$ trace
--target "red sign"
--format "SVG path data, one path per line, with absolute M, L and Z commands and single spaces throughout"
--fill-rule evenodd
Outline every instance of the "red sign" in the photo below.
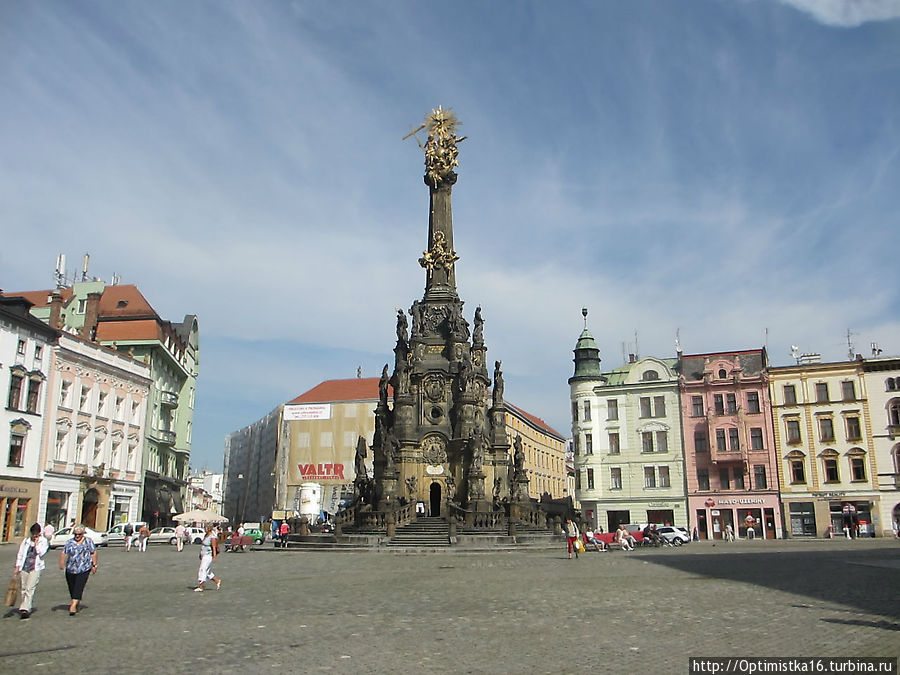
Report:
M 303 480 L 332 479 L 330 480 L 339 479 L 344 480 L 344 463 L 321 463 L 317 464 L 309 463 L 299 463 L 298 468 Z
M 711 507 L 715 506 L 716 502 L 712 498 L 708 498 L 705 503 L 706 507 Z

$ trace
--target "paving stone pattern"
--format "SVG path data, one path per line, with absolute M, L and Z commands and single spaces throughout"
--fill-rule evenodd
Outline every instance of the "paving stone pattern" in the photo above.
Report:
M 27 622 L 8 610 L 0 618 L 0 672 L 242 673 L 249 671 L 312 673 L 567 673 L 586 671 L 637 673 L 687 673 L 688 656 L 898 656 L 900 645 L 900 543 L 890 540 L 768 541 L 721 543 L 699 542 L 684 547 L 582 554 L 579 560 L 568 560 L 564 549 L 503 552 L 284 551 L 271 548 L 220 555 L 214 569 L 224 580 L 221 591 L 194 593 L 199 547 L 189 546 L 181 553 L 166 545 L 151 546 L 145 554 L 113 547 L 101 551 L 101 569 L 86 587 L 84 612 L 69 618 L 64 577 L 58 569 L 58 550 L 47 553 L 48 566 L 36 592 L 36 612 Z M 16 546 L 0 545 L 0 569 L 12 570 Z

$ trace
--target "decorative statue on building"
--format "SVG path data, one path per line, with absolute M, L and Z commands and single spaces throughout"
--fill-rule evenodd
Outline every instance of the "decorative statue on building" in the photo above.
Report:
M 365 460 L 367 456 L 367 444 L 365 438 L 359 435 L 354 462 L 355 472 L 357 480 L 367 477 L 367 470 L 365 464 Z
M 476 308 L 473 323 L 474 327 L 472 337 L 473 345 L 479 346 L 483 345 L 483 324 L 484 322 L 481 315 L 481 309 L 480 305 Z
M 410 308 L 409 312 L 412 319 L 411 336 L 413 338 L 419 337 L 422 329 L 422 307 L 419 301 L 415 300 Z
M 493 394 L 493 403 L 494 407 L 499 407 L 503 405 L 504 387 L 504 382 L 501 368 L 502 362 L 498 360 L 495 362 L 495 366 L 493 376 L 494 381 Z
M 410 353 L 398 355 L 396 370 L 396 378 L 397 394 L 404 394 L 409 392 L 409 388 L 410 372 L 409 363 Z
M 522 441 L 521 437 L 518 433 L 514 441 L 514 468 L 517 473 L 524 469 L 525 455 L 522 446 Z
M 453 500 L 456 494 L 456 485 L 454 477 L 452 475 L 448 475 L 446 479 L 446 484 L 448 499 Z
M 494 501 L 499 501 L 502 487 L 502 479 L 499 477 L 495 477 L 493 485 L 493 497 Z
M 398 309 L 397 322 L 397 326 L 396 330 L 398 342 L 405 347 L 408 343 L 408 335 L 407 337 L 408 324 L 406 316 L 402 309 Z
M 383 433 L 382 450 L 386 460 L 385 469 L 386 474 L 395 472 L 395 465 L 400 447 L 399 441 L 391 428 L 387 428 Z
M 405 481 L 408 494 L 412 498 L 417 492 L 417 476 L 410 476 Z

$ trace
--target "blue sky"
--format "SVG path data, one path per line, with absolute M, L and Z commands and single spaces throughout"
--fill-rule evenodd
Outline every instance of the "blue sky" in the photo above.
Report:
M 392 355 L 395 310 L 422 296 L 425 274 L 416 262 L 426 245 L 428 200 L 420 148 L 401 137 L 436 105 L 452 108 L 463 123 L 454 217 L 458 288 L 469 316 L 481 304 L 490 359 L 503 359 L 507 398 L 568 434 L 568 378 L 584 305 L 606 369 L 621 365 L 624 352 L 673 357 L 676 330 L 687 353 L 768 346 L 774 364 L 790 363 L 790 344 L 829 360 L 846 359 L 848 328 L 856 351 L 866 354 L 874 340 L 889 354 L 900 354 L 900 199 L 900 0 L 670 0 L 655 2 L 290 2 L 70 2 L 0 3 L 0 289 L 50 288 L 57 253 L 67 253 L 72 269 L 90 251 L 93 275 L 136 284 L 165 319 L 199 315 L 202 359 L 196 406 L 193 466 L 220 469 L 224 436 L 325 379 L 377 375 Z

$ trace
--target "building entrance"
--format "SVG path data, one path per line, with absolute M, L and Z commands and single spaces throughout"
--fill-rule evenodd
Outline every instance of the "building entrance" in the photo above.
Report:
M 95 529 L 97 528 L 96 521 L 99 498 L 99 493 L 95 488 L 91 488 L 83 496 L 82 512 L 81 523 L 86 526 Z
M 442 492 L 440 483 L 435 481 L 430 485 L 430 517 L 439 517 L 441 514 L 441 498 Z

